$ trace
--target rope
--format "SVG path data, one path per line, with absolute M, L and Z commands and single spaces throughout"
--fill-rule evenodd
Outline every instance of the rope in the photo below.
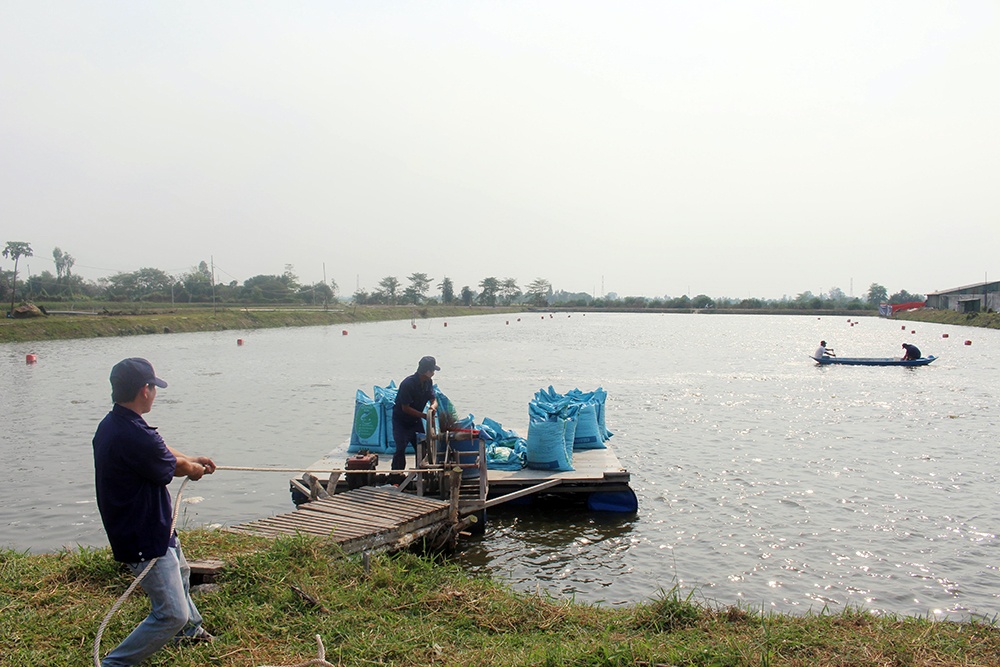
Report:
M 101 667 L 100 652 L 100 644 L 104 632 L 111 619 L 141 582 L 159 558 L 158 557 L 151 560 L 146 568 L 141 572 L 127 589 L 112 606 L 102 622 L 94 641 L 93 656 L 95 667 Z M 174 534 L 179 508 L 179 500 L 189 478 L 185 478 L 177 492 L 174 502 L 174 509 L 169 534 Z
M 318 645 L 318 657 L 304 662 L 286 666 L 273 666 L 263 665 L 259 667 L 308 667 L 312 665 L 318 665 L 322 667 L 336 667 L 335 665 L 325 660 L 325 649 L 321 637 L 317 633 L 316 638 Z
M 300 472 L 317 474 L 330 473 L 363 473 L 367 474 L 379 471 L 367 469 L 318 469 L 296 468 L 258 467 L 228 466 L 216 466 L 216 470 L 266 472 L 296 473 Z M 413 473 L 427 473 L 434 470 L 426 468 L 393 470 L 390 473 L 406 474 Z

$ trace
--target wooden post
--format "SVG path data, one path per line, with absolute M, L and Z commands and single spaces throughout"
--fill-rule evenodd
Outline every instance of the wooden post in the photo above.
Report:
M 335 494 L 337 484 L 341 475 L 341 472 L 331 472 L 326 485 L 326 489 L 327 493 L 331 496 Z
M 485 448 L 485 441 L 480 437 L 478 440 L 479 444 L 478 462 L 479 466 L 479 500 L 483 501 L 487 498 L 488 492 L 488 479 L 487 464 Z
M 447 471 L 449 485 L 450 489 L 449 508 L 449 522 L 453 525 L 457 524 L 459 515 L 459 509 L 460 489 L 462 470 L 460 467 L 456 466 Z
M 323 487 L 316 476 L 310 473 L 306 473 L 303 475 L 303 479 L 309 486 L 311 500 L 323 499 L 328 498 L 330 494 Z
M 426 467 L 426 461 L 425 457 L 426 439 L 423 444 L 418 440 L 415 445 L 415 468 L 421 468 Z M 424 496 L 424 475 L 418 475 L 416 487 L 417 496 L 422 497 Z

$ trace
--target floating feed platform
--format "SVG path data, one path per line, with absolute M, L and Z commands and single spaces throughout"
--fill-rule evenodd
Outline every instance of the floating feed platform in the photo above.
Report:
M 480 491 L 478 499 L 466 496 L 460 501 L 461 511 L 465 515 L 516 500 L 521 504 L 528 504 L 531 498 L 543 497 L 585 503 L 590 510 L 603 511 L 632 512 L 637 511 L 637 499 L 630 486 L 630 473 L 621 463 L 611 446 L 600 449 L 574 450 L 572 461 L 574 471 L 557 471 L 526 468 L 513 471 L 482 469 L 483 475 L 478 481 Z M 333 469 L 341 468 L 349 455 L 345 448 L 328 454 L 307 468 L 316 478 Z M 387 480 L 391 472 L 391 456 L 381 455 L 374 471 L 376 480 Z M 337 495 L 349 488 L 347 480 L 341 479 L 335 484 Z M 301 501 L 301 487 L 309 485 L 298 484 L 300 491 L 296 493 L 293 479 L 293 495 L 298 494 Z

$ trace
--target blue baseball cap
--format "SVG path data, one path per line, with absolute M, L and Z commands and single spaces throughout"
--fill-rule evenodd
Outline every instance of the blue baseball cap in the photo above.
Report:
M 423 373 L 432 370 L 438 371 L 440 368 L 436 363 L 434 356 L 423 356 L 418 363 L 418 372 Z
M 127 358 L 117 363 L 112 369 L 110 379 L 113 389 L 121 389 L 127 395 L 131 395 L 138 391 L 142 386 L 151 384 L 164 389 L 168 386 L 166 382 L 156 376 L 152 365 L 148 360 L 141 358 Z

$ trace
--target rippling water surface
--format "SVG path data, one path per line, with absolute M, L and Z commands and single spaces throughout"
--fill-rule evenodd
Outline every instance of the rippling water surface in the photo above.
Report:
M 44 552 L 78 544 L 106 545 L 93 497 L 92 432 L 110 406 L 109 368 L 124 356 L 147 356 L 167 382 L 148 418 L 175 448 L 234 466 L 307 466 L 330 450 L 346 452 L 356 390 L 403 379 L 423 354 L 437 355 L 442 370 L 435 379 L 462 412 L 491 418 L 526 435 L 528 402 L 538 388 L 608 390 L 607 420 L 616 452 L 631 474 L 641 507 L 637 515 L 571 514 L 556 508 L 493 512 L 484 539 L 470 542 L 459 558 L 470 570 L 488 572 L 522 588 L 609 605 L 645 600 L 676 585 L 709 602 L 793 612 L 850 606 L 888 612 L 960 618 L 1000 614 L 998 444 L 1000 332 L 887 320 L 780 316 L 574 314 L 523 314 L 406 322 L 331 327 L 173 335 L 0 345 L 0 447 L 5 464 L 0 472 L 0 546 Z M 286 474 L 222 472 L 186 488 L 182 523 L 230 524 L 291 509 Z M 941 358 L 925 368 L 818 367 L 807 359 L 821 337 L 847 356 L 892 356 L 906 340 Z M 25 354 L 36 353 L 39 363 L 26 365 Z

